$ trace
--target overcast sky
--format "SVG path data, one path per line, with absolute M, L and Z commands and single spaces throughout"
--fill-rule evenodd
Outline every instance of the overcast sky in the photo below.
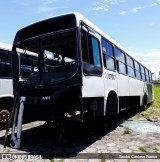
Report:
M 36 21 L 50 17 L 55 15 L 60 14 L 76 11 L 81 13 L 107 34 L 129 51 L 132 55 L 149 68 L 150 68 L 154 74 L 155 72 L 157 77 L 160 70 L 160 0 L 62 0 L 1 0 L 0 5 L 0 13 L 1 17 L 0 24 L 0 41 L 5 43 L 12 44 L 14 37 L 16 33 L 19 29 Z

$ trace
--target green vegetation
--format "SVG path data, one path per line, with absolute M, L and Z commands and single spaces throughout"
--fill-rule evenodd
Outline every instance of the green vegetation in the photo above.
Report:
M 154 88 L 154 97 L 155 97 L 154 101 L 146 111 L 142 112 L 142 114 L 143 114 L 145 118 L 149 119 L 154 118 L 156 119 L 157 117 L 157 119 L 160 118 L 160 86 L 158 86 Z
M 50 162 L 54 162 L 53 158 Z
M 160 119 L 160 86 L 156 86 L 158 87 L 154 87 L 154 102 L 150 105 L 148 109 L 142 112 L 138 112 L 135 117 L 136 118 L 141 118 L 143 116 L 147 119 Z
M 131 160 L 132 159 L 128 159 L 127 162 L 130 162 Z
M 129 127 L 125 126 L 124 129 L 124 134 L 130 134 L 130 130 Z
M 141 152 L 148 153 L 148 151 L 142 146 L 138 146 L 138 148 Z
M 59 162 L 63 162 L 63 159 L 59 160 L 55 160 Z M 53 158 L 50 162 L 55 162 L 55 161 Z
M 160 150 L 156 147 L 153 147 L 155 148 L 151 148 L 155 151 L 156 154 L 158 150 L 159 151 Z
M 152 106 L 157 107 L 160 109 L 160 86 L 156 86 L 158 87 L 154 87 L 154 92 L 155 100 L 152 105 Z

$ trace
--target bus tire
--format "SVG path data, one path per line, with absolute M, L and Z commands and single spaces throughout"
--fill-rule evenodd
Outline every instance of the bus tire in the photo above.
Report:
M 8 105 L 0 105 L 0 125 L 3 126 L 1 125 L 6 125 L 8 122 L 10 118 L 11 114 L 11 107 Z

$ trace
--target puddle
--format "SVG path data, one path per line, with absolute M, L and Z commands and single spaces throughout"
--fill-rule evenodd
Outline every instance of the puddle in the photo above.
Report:
M 127 121 L 122 124 L 124 126 L 122 127 L 127 127 L 132 130 L 138 132 L 146 133 L 149 132 L 153 132 L 160 133 L 160 127 L 158 126 L 156 126 L 152 124 L 142 121 L 134 120 L 136 121 Z

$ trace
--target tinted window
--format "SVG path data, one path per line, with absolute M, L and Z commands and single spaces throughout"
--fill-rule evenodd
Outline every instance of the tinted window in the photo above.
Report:
M 103 54 L 107 54 L 109 56 L 113 57 L 113 48 L 111 44 L 107 41 L 103 39 L 102 40 L 102 44 Z
M 98 39 L 97 39 L 88 33 L 86 31 L 82 30 L 81 35 L 81 39 L 82 51 L 82 55 L 83 61 L 94 65 L 100 67 L 101 67 L 101 61 L 100 52 L 100 48 Z
M 150 70 L 149 73 L 150 83 L 152 80 L 152 76 Z
M 134 68 L 133 61 L 133 59 L 131 57 L 127 56 L 126 55 L 127 61 L 127 65 L 128 65 L 133 68 Z
M 0 50 L 0 77 L 5 78 L 11 78 L 12 77 L 12 73 L 11 60 L 11 52 L 9 51 Z
M 149 83 L 149 77 L 148 70 L 146 68 L 145 70 L 146 79 Z
M 104 58 L 104 64 L 107 69 L 111 70 L 115 70 L 115 62 L 113 54 L 113 48 L 112 44 L 111 44 L 106 40 L 102 38 L 102 47 Z
M 38 70 L 38 58 L 36 57 L 22 54 L 20 56 L 21 65 L 20 67 L 21 73 L 21 77 L 24 78 L 28 78 L 28 77 L 31 73 L 39 71 Z
M 126 67 L 124 63 L 120 62 L 119 63 L 119 72 L 123 74 L 126 74 Z
M 134 65 L 133 60 L 130 56 L 127 55 L 126 57 L 127 63 L 128 75 L 132 77 L 135 77 Z
M 135 73 L 133 68 L 129 66 L 128 67 L 128 75 L 132 77 L 135 77 Z
M 93 58 L 93 63 L 95 66 L 99 66 L 100 68 L 101 64 L 100 57 L 100 53 L 99 44 L 97 39 L 93 37 L 91 37 L 92 44 Z
M 135 61 L 135 69 L 139 71 L 140 71 L 139 65 L 140 64 Z
M 106 55 L 106 65 L 107 69 L 111 70 L 115 70 L 115 66 L 114 59 Z
M 126 74 L 126 68 L 125 59 L 125 55 L 120 49 L 116 48 L 115 49 L 115 55 L 117 66 L 118 73 L 119 72 L 123 74 Z
M 135 68 L 136 74 L 136 78 L 140 80 L 141 80 L 141 76 L 140 67 L 139 63 L 136 61 L 134 61 Z
M 124 64 L 125 62 L 125 58 L 124 53 L 117 48 L 115 48 L 115 58 L 118 60 L 123 62 Z
M 140 66 L 142 78 L 142 80 L 146 81 L 145 80 L 145 73 L 144 68 L 141 64 Z

